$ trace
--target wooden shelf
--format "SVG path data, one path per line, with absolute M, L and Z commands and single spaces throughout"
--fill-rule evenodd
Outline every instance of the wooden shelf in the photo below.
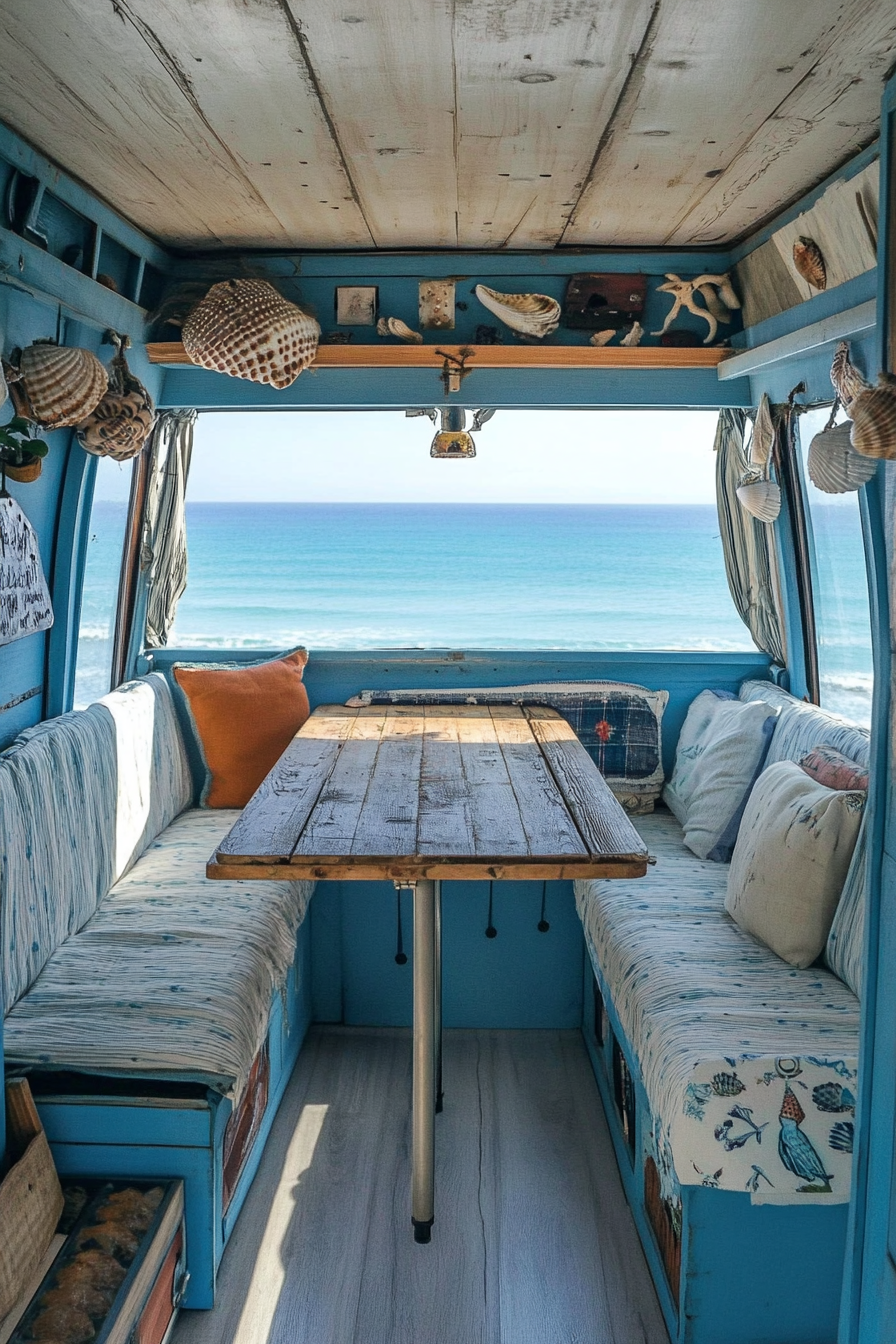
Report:
M 733 352 L 726 348 L 641 346 L 632 348 L 555 345 L 483 345 L 479 346 L 437 345 L 367 345 L 319 345 L 313 368 L 441 368 L 443 361 L 437 350 L 458 356 L 463 348 L 469 350 L 468 367 L 498 369 L 521 368 L 579 368 L 684 369 L 713 368 Z M 146 345 L 150 363 L 168 365 L 191 365 L 181 342 L 159 342 Z

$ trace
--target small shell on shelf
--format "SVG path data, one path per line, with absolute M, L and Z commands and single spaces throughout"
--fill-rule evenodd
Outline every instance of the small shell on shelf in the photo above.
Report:
M 814 239 L 804 236 L 799 236 L 793 246 L 793 257 L 794 265 L 800 276 L 804 279 L 815 289 L 822 290 L 826 289 L 827 280 L 825 260 L 821 251 Z
M 755 417 L 749 455 L 751 463 L 760 467 L 766 467 L 770 461 L 775 435 L 770 403 L 767 393 L 763 393 Z
M 842 494 L 858 490 L 873 477 L 877 469 L 875 460 L 856 452 L 850 442 L 851 426 L 848 421 L 824 430 L 815 435 L 810 445 L 807 458 L 807 469 L 810 480 L 821 491 L 831 494 Z
M 542 338 L 556 330 L 560 323 L 561 307 L 558 301 L 545 295 L 527 293 L 519 294 L 505 294 L 481 284 L 475 286 L 475 294 L 481 303 L 510 328 L 525 335 Z
M 22 352 L 17 369 L 8 374 L 12 397 L 17 413 L 46 429 L 64 428 L 78 424 L 93 412 L 107 389 L 109 375 L 92 351 L 80 348 L 59 347 L 53 343 L 40 341 L 29 346 Z
M 590 338 L 589 344 L 596 347 L 601 347 L 607 345 L 613 338 L 616 334 L 616 328 L 608 329 L 595 332 Z
M 845 411 L 849 416 L 852 403 L 859 393 L 871 386 L 851 361 L 849 343 L 845 340 L 838 343 L 832 363 L 830 376 L 832 384 Z
M 860 454 L 877 459 L 896 459 L 896 386 L 890 375 L 880 374 L 878 386 L 868 388 L 857 395 L 850 408 L 852 420 L 851 444 Z
M 182 328 L 183 344 L 190 361 L 204 368 L 283 389 L 290 386 L 315 357 L 321 329 L 315 319 L 284 297 L 267 281 L 252 279 L 233 279 L 213 285 L 204 298 L 190 313 Z
M 776 483 L 766 479 L 751 479 L 747 478 L 736 487 L 737 498 L 746 511 L 759 520 L 765 522 L 772 522 L 779 516 L 781 505 L 781 495 L 780 488 Z
M 383 317 L 378 320 L 376 328 L 378 335 L 382 337 L 393 336 L 407 343 L 422 344 L 423 340 L 422 333 L 415 331 L 400 319 L 393 317 Z
M 644 327 L 636 320 L 627 334 L 620 340 L 620 345 L 629 348 L 639 345 L 644 335 Z

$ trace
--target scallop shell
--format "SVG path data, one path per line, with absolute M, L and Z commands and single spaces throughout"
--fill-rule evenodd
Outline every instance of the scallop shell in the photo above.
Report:
M 764 467 L 769 463 L 774 442 L 775 433 L 768 394 L 764 393 L 761 398 L 755 418 L 750 450 L 750 461 L 757 466 Z
M 714 1075 L 711 1081 L 712 1092 L 717 1096 L 724 1097 L 734 1097 L 746 1090 L 746 1085 L 733 1073 L 722 1072 Z
M 793 245 L 793 259 L 795 267 L 799 274 L 804 279 L 815 289 L 825 290 L 827 282 L 826 268 L 823 255 L 817 243 L 811 238 L 804 236 L 800 236 Z
M 851 361 L 848 341 L 841 341 L 837 345 L 831 368 L 831 382 L 845 411 L 849 415 L 851 404 L 858 394 L 871 386 Z
M 49 342 L 36 342 L 23 351 L 11 388 L 13 400 L 17 413 L 46 429 L 64 428 L 78 424 L 93 412 L 107 389 L 108 379 L 106 370 L 93 353 L 86 349 L 61 347 Z
M 856 452 L 850 443 L 851 426 L 848 421 L 824 430 L 814 436 L 808 450 L 807 465 L 809 478 L 818 489 L 828 494 L 841 494 L 858 490 L 873 477 L 877 469 L 876 461 Z
M 859 394 L 852 403 L 850 409 L 852 420 L 851 444 L 856 450 L 868 457 L 889 459 L 896 458 L 896 390 L 883 375 L 878 386 L 867 389 Z
M 394 336 L 407 343 L 423 344 L 423 334 L 412 329 L 399 318 L 391 317 L 379 318 L 376 329 L 379 336 Z
M 90 416 L 78 427 L 77 436 L 84 449 L 95 456 L 108 456 L 118 461 L 127 461 L 139 454 L 152 430 L 156 416 L 153 401 L 144 386 L 130 371 L 124 353 L 123 342 L 119 342 L 119 348 L 111 366 L 108 390 Z
M 512 329 L 526 335 L 542 338 L 556 330 L 560 323 L 561 309 L 559 302 L 545 295 L 533 294 L 507 294 L 496 291 L 479 283 L 474 292 L 479 301 L 505 324 Z
M 737 497 L 741 504 L 751 515 L 764 522 L 772 522 L 777 518 L 781 507 L 781 492 L 777 483 L 764 479 L 758 480 L 747 480 L 738 485 L 736 491 Z
M 182 331 L 184 347 L 191 361 L 199 366 L 281 389 L 288 387 L 313 360 L 317 349 L 320 331 L 317 321 L 280 295 L 267 281 L 253 279 L 235 279 L 213 285 L 204 298 L 189 314 Z

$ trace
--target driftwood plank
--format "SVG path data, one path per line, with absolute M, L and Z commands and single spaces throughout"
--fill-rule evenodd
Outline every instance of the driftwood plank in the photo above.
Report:
M 568 857 L 526 859 L 518 857 L 464 858 L 455 855 L 410 857 L 368 856 L 328 859 L 298 858 L 290 862 L 219 862 L 214 854 L 206 869 L 207 877 L 218 880 L 291 880 L 302 879 L 319 880 L 414 881 L 422 879 L 439 880 L 508 880 L 531 881 L 589 878 L 632 878 L 644 876 L 647 866 L 647 854 L 631 857 L 621 856 L 605 859 Z
M 430 706 L 423 709 L 425 726 L 420 780 L 417 852 L 421 855 L 471 854 L 475 846 L 471 807 L 463 773 L 461 748 L 454 709 Z
M 585 856 L 588 852 L 548 765 L 524 711 L 517 705 L 494 705 L 489 707 L 496 734 L 519 808 L 530 851 L 534 855 L 568 855 Z
M 316 802 L 358 714 L 358 710 L 340 706 L 322 706 L 314 712 L 248 803 L 241 816 L 218 848 L 220 858 L 230 863 L 251 862 L 258 859 L 285 860 L 291 852 Z
M 453 706 L 452 712 L 456 717 L 463 773 L 469 801 L 474 843 L 472 854 L 479 858 L 529 856 L 530 849 L 518 804 L 488 706 Z
M 358 856 L 413 856 L 416 852 L 417 821 L 422 750 L 423 714 L 418 707 L 389 707 L 374 762 L 369 774 L 369 784 L 351 847 L 350 854 Z M 347 756 L 346 768 L 363 768 L 360 754 L 356 752 L 354 743 L 350 740 L 344 749 Z
M 557 711 L 544 708 L 526 708 L 533 731 L 551 768 L 569 810 L 592 857 L 611 859 L 621 857 L 642 858 L 647 855 L 644 843 L 609 789 L 599 771 L 577 738 L 573 730 Z
M 358 711 L 349 735 L 322 790 L 293 851 L 293 860 L 300 856 L 346 856 L 350 854 L 370 783 L 371 775 L 386 723 L 385 709 L 371 714 L 368 710 Z

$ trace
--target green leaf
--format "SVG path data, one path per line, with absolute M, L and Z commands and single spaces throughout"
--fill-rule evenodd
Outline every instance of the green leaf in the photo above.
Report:
M 29 441 L 27 446 L 29 454 L 32 456 L 42 458 L 48 454 L 49 450 L 49 446 L 45 441 L 38 439 L 34 439 Z

